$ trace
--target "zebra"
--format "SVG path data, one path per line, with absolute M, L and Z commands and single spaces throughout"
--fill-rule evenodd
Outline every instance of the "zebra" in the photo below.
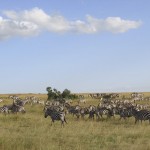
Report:
M 8 114 L 10 110 L 11 111 L 12 111 L 13 105 L 14 104 L 10 104 L 8 105 L 4 105 L 2 106 L 8 109 Z
M 86 107 L 84 107 L 80 109 L 80 114 L 82 119 L 84 119 L 84 116 L 87 114 L 89 114 L 89 109 Z
M 105 107 L 100 107 L 102 108 L 98 107 L 97 108 L 96 113 L 97 119 L 100 119 L 100 116 L 103 120 L 103 115 L 106 115 L 108 119 L 109 118 L 113 116 L 114 118 L 114 113 L 113 109 L 109 109 Z
M 27 99 L 23 100 L 19 99 L 20 100 L 14 100 L 14 103 L 20 106 L 24 106 L 28 101 Z
M 45 105 L 45 101 L 43 100 L 38 100 L 37 103 L 43 105 L 44 106 Z
M 4 105 L 3 107 L 0 107 L 0 112 L 5 114 L 5 115 L 9 113 L 8 108 L 8 107 Z
M 61 121 L 61 126 L 65 127 L 64 126 L 64 122 L 67 123 L 65 116 L 65 113 L 63 112 L 54 110 L 50 108 L 47 108 L 45 112 L 45 117 L 46 119 L 49 115 L 51 119 L 52 120 L 51 125 L 53 124 L 55 120 L 60 121 Z
M 135 118 L 135 125 L 138 121 L 139 122 L 140 119 L 142 124 L 143 119 L 145 122 L 145 120 L 149 120 L 149 125 L 150 123 L 150 111 L 148 110 L 143 110 L 137 111 L 135 108 L 133 111 L 133 115 Z
M 93 119 L 94 121 L 94 114 L 96 114 L 96 110 L 97 110 L 96 106 L 92 105 L 91 104 L 88 108 L 89 114 L 89 119 Z
M 118 112 L 120 116 L 119 120 L 123 119 L 122 118 L 126 119 L 128 116 L 128 118 L 133 116 L 132 109 L 133 108 L 122 108 L 118 110 L 120 112 Z
M 24 100 L 27 100 L 28 104 L 29 102 L 32 107 L 33 104 L 37 104 L 39 99 L 40 98 L 38 98 L 34 96 L 28 96 L 24 98 L 26 99 Z
M 26 113 L 25 108 L 22 106 L 18 105 L 14 103 L 13 102 L 11 109 L 12 113 L 16 113 L 17 114 L 19 112 Z
M 79 118 L 81 114 L 80 115 L 80 111 L 81 107 L 78 105 L 74 105 L 76 106 L 71 106 L 67 108 L 69 113 L 73 115 L 73 116 L 76 115 L 77 119 Z

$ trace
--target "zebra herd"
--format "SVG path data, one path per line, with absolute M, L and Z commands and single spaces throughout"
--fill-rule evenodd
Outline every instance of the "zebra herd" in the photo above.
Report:
M 12 95 L 8 97 L 10 98 L 8 99 L 12 99 L 12 104 L 4 105 L 1 107 L 0 108 L 0 113 L 4 113 L 5 115 L 11 113 L 9 112 L 14 113 L 19 113 L 17 112 L 25 113 L 26 111 L 24 106 L 28 103 L 29 104 L 32 106 L 34 104 L 41 104 L 43 107 L 45 103 L 44 104 L 44 100 L 40 100 L 40 99 L 34 96 L 28 97 L 30 96 L 28 96 L 23 99 L 22 99 L 19 97 L 15 95 Z
M 138 105 L 129 101 L 125 100 L 126 101 L 116 100 L 102 100 L 97 106 L 93 105 L 86 106 L 74 105 L 68 104 L 70 103 L 65 103 L 61 104 L 57 102 L 55 104 L 55 100 L 53 103 L 46 105 L 45 105 L 44 109 L 45 117 L 50 116 L 53 124 L 55 120 L 60 120 L 62 125 L 63 126 L 64 126 L 64 122 L 66 122 L 66 115 L 68 114 L 72 114 L 72 116 L 76 116 L 78 120 L 80 118 L 85 119 L 85 116 L 88 116 L 88 118 L 94 120 L 95 117 L 98 120 L 102 120 L 112 118 L 112 117 L 115 118 L 115 116 L 119 116 L 119 120 L 123 119 L 125 120 L 130 117 L 134 117 L 135 119 L 135 124 L 140 121 L 143 122 L 141 121 L 149 120 L 149 125 L 150 123 L 150 111 L 147 109 L 139 109 Z
M 93 120 L 95 119 L 100 121 L 103 120 L 111 118 L 115 118 L 115 116 L 119 116 L 119 120 L 125 119 L 123 120 L 125 120 L 130 117 L 134 117 L 135 119 L 135 124 L 140 121 L 144 121 L 149 120 L 149 125 L 150 123 L 150 114 L 149 105 L 140 105 L 135 103 L 135 101 L 111 99 L 107 99 L 101 98 L 99 103 L 96 105 L 88 105 L 85 99 L 83 98 L 78 101 L 77 100 L 77 105 L 73 104 L 73 103 L 65 100 L 59 101 L 43 101 L 33 96 L 29 97 L 29 96 L 22 99 L 20 97 L 16 96 L 11 96 L 8 98 L 12 99 L 12 103 L 8 105 L 4 105 L 0 108 L 0 112 L 5 114 L 5 115 L 10 113 L 10 112 L 18 114 L 17 113 L 19 112 L 24 113 L 26 112 L 25 107 L 24 107 L 27 103 L 31 105 L 36 104 L 40 104 L 44 107 L 43 112 L 44 110 L 44 116 L 46 119 L 49 115 L 52 121 L 52 125 L 56 120 L 61 121 L 61 124 L 63 127 L 66 122 L 67 124 L 66 117 L 69 114 L 76 117 L 78 121 L 80 118 L 84 120 L 84 119 L 89 118 L 87 119 Z
M 20 112 L 25 113 L 26 112 L 24 106 L 26 104 L 27 100 L 22 100 L 17 96 L 10 96 L 9 99 L 10 97 L 13 101 L 12 104 L 6 105 L 2 105 L 4 106 L 0 107 L 0 112 L 6 114 L 4 115 L 11 113 L 9 112 L 16 113 Z

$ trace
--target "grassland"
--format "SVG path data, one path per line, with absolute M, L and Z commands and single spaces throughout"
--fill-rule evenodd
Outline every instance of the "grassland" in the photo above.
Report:
M 43 106 L 39 105 L 30 106 L 28 103 L 25 107 L 27 112 L 24 114 L 16 114 L 18 115 L 10 114 L 6 116 L 0 113 L 0 150 L 101 150 L 150 150 L 150 124 L 146 121 L 141 124 L 134 124 L 134 117 L 127 120 L 123 120 L 119 121 L 117 117 L 102 121 L 90 120 L 86 117 L 85 120 L 77 119 L 71 115 L 67 115 L 66 118 L 68 122 L 63 129 L 61 127 L 60 122 L 55 122 L 54 126 L 50 126 L 50 118 L 44 118 L 43 111 Z M 5 103 L 10 104 L 11 100 L 7 98 L 9 95 L 0 95 L 0 97 L 4 97 L 4 102 L 0 103 L 0 107 Z M 91 104 L 98 105 L 98 100 L 89 99 L 87 105 Z M 46 94 L 37 95 L 43 99 L 46 99 Z M 19 95 L 23 97 L 25 95 Z

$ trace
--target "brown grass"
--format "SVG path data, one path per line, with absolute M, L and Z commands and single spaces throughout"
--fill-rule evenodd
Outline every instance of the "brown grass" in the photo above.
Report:
M 0 114 L 0 150 L 101 150 L 146 150 L 150 150 L 150 124 L 146 121 L 142 124 L 138 124 L 134 125 L 134 121 L 133 117 L 128 120 L 123 120 L 119 121 L 117 116 L 108 120 L 98 121 L 94 120 L 90 120 L 86 117 L 85 120 L 80 119 L 78 120 L 74 117 L 70 115 L 65 116 L 67 117 L 68 124 L 66 124 L 64 128 L 61 128 L 60 122 L 55 122 L 54 126 L 50 126 L 50 118 L 45 119 L 43 113 L 43 106 L 37 105 L 31 107 L 28 103 L 25 107 L 28 112 L 25 114 L 20 114 L 16 115 L 12 114 L 5 116 L 2 114 Z M 87 105 L 92 104 L 97 105 L 99 100 L 89 100 Z M 11 99 L 4 99 L 6 100 L 0 104 L 1 107 L 5 103 L 11 103 Z M 46 100 L 46 95 L 37 95 L 42 98 Z M 9 95 L 2 95 L 7 97 Z M 23 97 L 26 95 L 20 95 Z

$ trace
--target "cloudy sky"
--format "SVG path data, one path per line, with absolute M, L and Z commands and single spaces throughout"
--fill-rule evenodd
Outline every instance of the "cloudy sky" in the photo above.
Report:
M 0 93 L 46 93 L 46 87 L 50 86 L 61 91 L 66 88 L 74 92 L 118 92 L 141 91 L 150 91 L 150 72 L 149 68 L 150 64 L 150 12 L 149 8 L 150 4 L 150 0 L 127 0 L 123 1 L 119 0 L 55 0 L 20 0 L 7 0 L 1 1 L 0 8 Z

